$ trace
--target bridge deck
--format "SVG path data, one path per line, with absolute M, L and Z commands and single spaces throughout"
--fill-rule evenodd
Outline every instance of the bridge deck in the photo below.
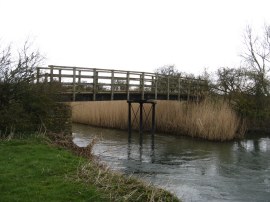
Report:
M 59 82 L 63 84 L 65 91 L 62 93 L 63 101 L 83 101 L 90 100 L 94 101 L 99 100 L 119 100 L 142 99 L 181 100 L 200 99 L 204 94 L 207 88 L 207 84 L 204 80 L 185 77 L 178 75 L 171 76 L 145 72 L 129 71 L 104 69 L 90 68 L 76 67 L 54 66 L 51 65 L 47 67 L 37 67 L 37 82 Z

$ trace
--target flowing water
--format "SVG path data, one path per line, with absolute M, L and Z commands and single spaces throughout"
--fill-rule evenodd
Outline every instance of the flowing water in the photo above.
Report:
M 73 132 L 74 142 L 80 146 L 85 146 L 95 137 L 98 141 L 94 148 L 94 153 L 104 162 L 115 170 L 119 170 L 127 174 L 131 174 L 142 178 L 168 190 L 174 193 L 184 201 L 270 201 L 270 138 L 265 137 L 249 138 L 244 140 L 221 143 L 200 140 L 187 137 L 173 136 L 165 134 L 144 134 L 141 136 L 134 131 L 130 138 L 128 133 L 124 131 L 96 128 L 84 125 L 73 124 Z

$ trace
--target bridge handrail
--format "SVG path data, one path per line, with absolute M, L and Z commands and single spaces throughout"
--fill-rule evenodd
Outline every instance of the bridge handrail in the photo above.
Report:
M 109 69 L 105 69 L 81 67 L 48 65 L 48 67 L 37 67 L 37 83 L 42 81 L 47 82 L 57 81 L 62 83 L 66 86 L 72 87 L 73 99 L 74 101 L 76 99 L 76 95 L 84 90 L 93 94 L 93 101 L 96 95 L 103 87 L 109 87 L 101 90 L 106 91 L 111 93 L 111 99 L 114 99 L 114 93 L 120 91 L 126 91 L 127 95 L 127 99 L 129 99 L 129 94 L 136 91 L 136 92 L 140 91 L 142 99 L 144 99 L 144 92 L 150 89 L 155 94 L 155 98 L 157 98 L 157 94 L 166 93 L 169 100 L 170 94 L 177 92 L 179 94 L 178 97 L 180 100 L 181 93 L 186 93 L 188 97 L 192 94 L 198 96 L 202 95 L 207 85 L 205 80 L 198 78 L 184 77 L 180 75 L 165 75 L 148 72 L 130 71 Z M 86 75 L 85 72 L 91 73 Z

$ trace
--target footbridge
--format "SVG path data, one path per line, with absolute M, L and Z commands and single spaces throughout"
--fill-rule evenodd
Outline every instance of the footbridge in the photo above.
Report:
M 202 98 L 207 90 L 207 84 L 204 80 L 187 77 L 183 77 L 180 75 L 163 75 L 155 73 L 132 71 L 106 69 L 90 68 L 80 67 L 60 66 L 50 65 L 47 67 L 37 67 L 37 83 L 46 82 L 58 82 L 63 84 L 62 101 L 91 101 L 114 100 L 146 100 L 150 99 L 161 100 L 193 100 L 197 101 Z

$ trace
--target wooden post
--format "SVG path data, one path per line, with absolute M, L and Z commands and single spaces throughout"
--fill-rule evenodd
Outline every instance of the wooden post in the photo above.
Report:
M 154 89 L 155 83 L 154 76 L 152 76 L 151 79 L 151 93 L 153 93 L 155 89 L 155 87 Z
M 41 82 L 40 81 L 40 69 L 41 68 L 37 67 L 37 74 L 36 79 L 37 77 L 37 83 Z
M 126 80 L 126 89 L 127 93 L 126 91 L 127 95 L 127 100 L 131 99 L 130 98 L 130 92 L 129 88 L 130 78 L 130 73 L 128 70 Z
M 114 86 L 115 88 L 114 83 L 114 70 L 111 70 L 111 100 L 114 100 Z
M 143 71 L 141 75 L 140 74 L 141 79 L 140 80 L 141 94 L 141 99 L 144 100 L 144 80 L 145 74 Z
M 180 101 L 181 93 L 181 77 L 178 77 L 178 101 Z
M 53 79 L 53 66 L 52 65 L 48 66 L 50 67 L 50 83 L 52 83 Z
M 59 77 L 58 78 L 60 83 L 61 83 L 62 73 L 61 75 L 62 71 L 63 70 L 59 69 Z
M 140 118 L 139 116 L 140 120 L 140 124 L 139 133 L 142 134 L 143 130 L 143 103 L 142 102 L 138 103 L 141 105 L 139 105 L 140 109 Z
M 170 92 L 170 85 L 169 74 L 167 77 L 167 100 L 169 100 Z
M 157 100 L 158 84 L 158 74 L 156 74 L 155 79 L 155 100 Z
M 154 134 L 155 130 L 155 105 L 157 104 L 153 102 L 152 105 L 152 136 Z
M 93 69 L 93 101 L 97 100 L 96 99 L 97 87 L 97 70 L 95 69 Z
M 132 128 L 131 119 L 131 106 L 132 108 L 131 102 L 128 102 L 128 131 L 130 136 Z
M 77 71 L 79 72 L 78 83 L 79 84 L 81 84 L 81 70 Z
M 77 100 L 76 99 L 76 67 L 73 67 L 73 101 Z

